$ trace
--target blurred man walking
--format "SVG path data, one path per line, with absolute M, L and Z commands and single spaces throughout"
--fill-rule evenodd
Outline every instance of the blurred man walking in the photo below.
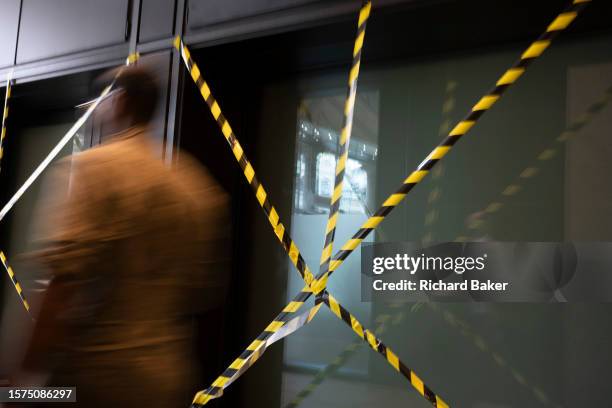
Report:
M 114 93 L 98 108 L 104 128 L 113 132 L 102 145 L 60 161 L 51 171 L 39 210 L 33 258 L 49 269 L 53 277 L 45 298 L 23 368 L 24 372 L 45 371 L 50 374 L 49 386 L 77 386 L 77 407 L 179 407 L 188 404 L 193 391 L 192 336 L 192 314 L 218 306 L 222 302 L 227 275 L 222 268 L 227 259 L 225 250 L 228 236 L 227 199 L 220 187 L 185 154 L 181 154 L 179 164 L 170 170 L 158 157 L 154 144 L 148 139 L 148 124 L 153 116 L 159 94 L 153 76 L 141 67 L 125 68 L 116 80 Z

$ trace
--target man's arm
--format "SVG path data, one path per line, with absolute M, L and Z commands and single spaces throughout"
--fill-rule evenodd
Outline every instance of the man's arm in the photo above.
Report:
M 36 211 L 34 223 L 33 240 L 35 250 L 27 254 L 27 258 L 47 269 L 51 275 L 50 284 L 45 293 L 38 318 L 24 360 L 23 369 L 29 372 L 36 372 L 49 370 L 53 364 L 52 357 L 56 348 L 65 342 L 71 328 L 67 315 L 75 316 L 71 309 L 78 307 L 74 301 L 82 280 L 86 278 L 83 274 L 95 261 L 96 255 L 100 251 L 101 241 L 99 222 L 95 220 L 96 208 L 102 199 L 101 192 L 91 191 L 90 183 L 92 176 L 78 159 L 73 161 L 69 158 L 62 160 L 51 168 L 44 185 Z

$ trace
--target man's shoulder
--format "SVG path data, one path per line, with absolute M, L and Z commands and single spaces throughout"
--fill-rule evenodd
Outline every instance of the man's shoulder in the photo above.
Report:
M 105 171 L 121 172 L 126 168 L 131 168 L 133 172 L 146 166 L 150 172 L 150 167 L 161 167 L 156 165 L 157 160 L 151 155 L 146 153 L 143 147 L 137 146 L 131 141 L 127 139 L 97 146 L 71 156 L 62 160 L 70 163 L 73 170 L 80 171 Z
M 187 200 L 196 202 L 198 207 L 210 207 L 227 206 L 229 198 L 225 191 L 216 180 L 200 162 L 184 151 L 180 151 L 178 161 L 171 166 L 167 165 L 160 159 L 147 150 L 150 146 L 141 144 L 136 140 L 126 139 L 103 145 L 98 146 L 61 160 L 56 167 L 63 167 L 67 172 L 90 178 L 97 182 L 103 180 L 111 180 L 116 187 L 129 187 L 139 189 L 146 189 L 153 185 L 169 189 L 175 200 Z
M 180 151 L 178 163 L 174 167 L 173 175 L 177 183 L 181 185 L 186 193 L 198 201 L 206 207 L 211 206 L 215 207 L 228 205 L 229 198 L 226 192 L 204 166 L 198 161 L 185 151 Z

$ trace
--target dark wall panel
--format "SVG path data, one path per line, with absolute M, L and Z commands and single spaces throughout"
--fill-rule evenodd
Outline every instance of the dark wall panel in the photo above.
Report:
M 44 58 L 58 56 L 72 52 L 83 50 L 89 50 L 108 45 L 119 44 L 126 41 L 126 30 L 129 0 L 23 0 L 23 5 L 18 48 L 18 64 Z
M 17 35 L 19 16 L 19 12 L 20 0 L 1 0 L 0 19 L 0 67 L 12 65 L 15 53 L 15 47 Z
M 139 41 L 144 42 L 151 41 L 171 36 L 173 32 L 174 14 L 176 0 L 142 0 L 141 9 L 141 19 L 139 35 Z
M 189 13 L 188 30 L 194 30 L 211 24 L 229 21 L 234 19 L 251 16 L 285 9 L 309 3 L 314 3 L 321 0 L 235 0 L 231 1 L 223 0 L 189 0 Z

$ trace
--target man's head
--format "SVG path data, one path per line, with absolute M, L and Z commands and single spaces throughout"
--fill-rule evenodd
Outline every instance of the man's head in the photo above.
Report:
M 121 131 L 128 127 L 135 126 L 146 126 L 152 119 L 158 102 L 159 94 L 158 85 L 153 75 L 146 68 L 135 66 L 125 67 L 115 80 L 114 90 L 109 98 L 103 102 L 100 107 L 102 119 L 106 122 L 108 127 L 113 129 L 113 132 Z M 107 84 L 114 78 L 118 70 L 114 70 L 104 74 L 101 78 L 101 82 Z

